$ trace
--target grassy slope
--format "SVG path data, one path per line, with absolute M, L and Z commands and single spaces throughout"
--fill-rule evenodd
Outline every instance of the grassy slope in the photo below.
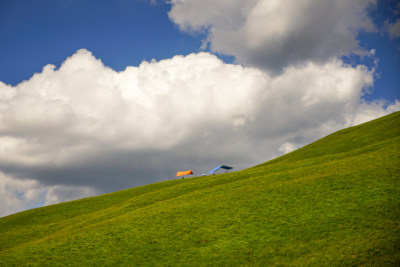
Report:
M 104 195 L 31 210 L 0 218 L 0 265 L 55 265 L 59 264 L 82 265 L 184 265 L 297 265 L 333 266 L 356 265 L 397 266 L 400 262 L 400 186 L 400 113 L 398 112 L 371 122 L 340 131 L 284 156 L 246 170 L 226 174 L 163 182 Z

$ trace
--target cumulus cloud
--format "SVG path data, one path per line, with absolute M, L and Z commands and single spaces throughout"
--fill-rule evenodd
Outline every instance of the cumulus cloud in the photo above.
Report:
M 399 38 L 400 36 L 400 18 L 397 19 L 397 20 L 390 24 L 388 20 L 385 21 L 384 30 L 389 34 L 390 38 Z
M 96 190 L 92 187 L 86 186 L 65 186 L 55 185 L 57 186 L 52 186 L 47 188 L 45 195 L 45 200 L 44 205 L 49 205 L 58 203 L 77 199 L 92 196 L 96 194 Z
M 225 63 L 216 56 L 206 52 L 175 57 L 160 61 L 143 62 L 138 66 L 131 66 L 119 72 L 107 67 L 89 51 L 82 49 L 64 61 L 60 67 L 48 65 L 29 79 L 15 86 L 0 83 L 0 216 L 26 209 L 94 195 L 173 178 L 177 170 L 193 169 L 196 174 L 204 173 L 219 164 L 233 165 L 236 170 L 252 166 L 291 151 L 337 130 L 371 120 L 400 109 L 400 101 L 390 104 L 383 101 L 367 102 L 362 97 L 373 89 L 375 71 L 362 65 L 353 66 L 342 63 L 341 56 L 351 54 L 374 55 L 359 46 L 356 35 L 361 31 L 376 31 L 375 26 L 367 14 L 369 8 L 376 5 L 376 0 L 311 0 L 303 1 L 227 0 L 170 0 L 171 8 L 168 16 L 183 32 L 202 32 L 206 34 L 204 44 L 213 52 L 235 56 L 238 65 Z M 396 22 L 385 26 L 391 37 L 396 37 Z
M 5 173 L 0 172 L 0 216 L 3 216 L 37 206 L 42 204 L 41 200 L 46 191 L 40 187 L 38 182 L 34 180 L 19 180 L 4 174 Z
M 206 43 L 210 43 L 211 51 L 235 56 L 238 63 L 265 69 L 274 74 L 281 73 L 285 67 L 302 64 L 310 60 L 321 63 L 327 62 L 332 58 L 353 53 L 360 54 L 368 53 L 360 47 L 356 38 L 359 31 L 376 31 L 375 27 L 368 15 L 368 9 L 376 5 L 376 0 L 328 0 L 286 1 L 270 0 L 228 1 L 219 0 L 211 1 L 181 0 L 171 0 L 170 19 L 184 31 L 205 31 L 207 35 Z
M 46 186 L 33 179 L 18 179 L 12 176 L 0 172 L 0 216 L 4 216 L 32 208 L 41 207 L 39 206 L 54 204 L 62 202 L 95 195 L 96 191 L 92 187 L 70 186 L 62 186 L 58 185 L 52 186 Z
M 297 149 L 295 145 L 289 142 L 286 142 L 279 147 L 279 151 L 285 154 L 293 151 Z
M 343 127 L 354 125 L 399 109 L 400 103 L 386 107 L 387 103 L 376 102 L 368 103 L 360 100 L 366 89 L 373 85 L 373 71 L 363 66 L 352 67 L 337 59 L 322 63 L 310 62 L 304 65 L 287 67 L 281 75 L 271 76 L 266 72 L 258 69 L 225 63 L 212 54 L 201 53 L 175 57 L 157 62 L 143 62 L 139 67 L 128 67 L 123 71 L 117 72 L 107 67 L 87 50 L 81 49 L 70 57 L 57 69 L 52 65 L 45 66 L 41 72 L 13 87 L 0 82 L 0 169 L 2 173 L 2 189 L 8 202 L 1 212 L 6 214 L 38 199 L 44 204 L 48 204 L 173 178 L 177 170 L 193 168 L 196 174 L 201 174 L 219 164 L 228 164 L 240 169 L 260 163 L 305 144 Z M 27 197 L 30 188 L 34 189 L 35 197 Z M 19 192 L 24 192 L 25 198 L 17 199 Z
M 400 19 L 398 15 L 399 15 L 400 11 L 400 3 L 397 3 L 396 7 L 391 8 L 391 13 L 385 21 L 381 31 L 383 33 L 387 33 L 391 39 L 399 38 L 400 36 Z

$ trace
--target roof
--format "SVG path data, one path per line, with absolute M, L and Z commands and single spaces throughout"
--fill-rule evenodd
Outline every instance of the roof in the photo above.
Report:
M 175 176 L 181 176 L 191 174 L 193 174 L 193 171 L 191 170 L 187 170 L 189 171 L 181 171 L 177 172 L 177 175 Z
M 209 172 L 209 173 L 213 173 L 220 169 L 227 169 L 225 170 L 233 169 L 233 167 L 228 166 L 224 165 L 220 165 L 222 166 L 219 166 L 210 171 Z

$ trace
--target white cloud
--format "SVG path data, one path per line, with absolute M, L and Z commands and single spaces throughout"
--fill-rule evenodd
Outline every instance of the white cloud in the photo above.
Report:
M 368 7 L 376 5 L 376 0 L 319 0 L 297 1 L 262 0 L 236 1 L 215 0 L 211 1 L 181 0 L 170 0 L 172 6 L 169 15 L 170 19 L 184 31 L 202 31 L 207 30 L 208 41 L 212 51 L 235 56 L 239 63 L 269 70 L 276 74 L 281 72 L 285 67 L 295 64 L 301 64 L 310 60 L 322 63 L 328 61 L 332 58 L 353 53 L 367 54 L 359 45 L 356 36 L 359 31 L 372 31 L 376 30 L 372 21 L 367 14 Z
M 203 53 L 180 56 L 158 62 L 144 62 L 138 67 L 128 67 L 123 71 L 117 72 L 105 66 L 87 50 L 80 50 L 56 69 L 51 65 L 45 66 L 41 72 L 14 87 L 0 82 L 0 166 L 5 184 L 13 184 L 12 190 L 6 188 L 3 181 L 4 202 L 2 214 L 28 206 L 41 196 L 42 202 L 48 204 L 172 178 L 177 170 L 193 168 L 197 174 L 203 173 L 221 163 L 232 165 L 239 169 L 263 162 L 295 147 L 299 147 L 336 130 L 380 116 L 399 109 L 399 102 L 384 109 L 386 103 L 367 103 L 360 100 L 364 89 L 373 85 L 373 72 L 363 66 L 351 67 L 336 59 L 323 63 L 308 63 L 302 66 L 286 68 L 283 74 L 273 77 L 260 70 L 224 63 L 214 55 Z M 22 200 L 16 200 L 14 192 L 27 192 L 34 187 L 33 195 Z
M 376 4 L 376 0 L 318 0 L 298 1 L 234 0 L 230 1 L 214 0 L 171 0 L 170 19 L 184 31 L 203 31 L 212 51 L 235 56 L 243 66 L 225 63 L 210 53 L 192 54 L 159 61 L 144 62 L 137 67 L 128 67 L 119 73 L 107 67 L 87 50 L 81 48 L 58 68 L 49 64 L 28 80 L 13 87 L 0 82 L 0 200 L 2 204 L 0 216 L 39 205 L 46 205 L 168 179 L 173 179 L 177 170 L 192 169 L 199 175 L 220 164 L 233 165 L 236 170 L 252 166 L 302 146 L 339 129 L 358 124 L 400 110 L 400 102 L 389 104 L 381 101 L 369 102 L 362 100 L 362 95 L 373 89 L 374 70 L 361 65 L 355 67 L 344 64 L 339 58 L 345 54 L 356 53 L 374 56 L 374 49 L 367 53 L 359 46 L 356 36 L 361 31 L 374 31 L 375 27 L 367 14 L 367 9 Z
M 279 151 L 283 153 L 284 154 L 291 152 L 297 149 L 297 147 L 293 144 L 289 142 L 286 142 L 279 147 Z
M 0 172 L 0 216 L 4 216 L 30 208 L 34 207 L 41 204 L 41 199 L 45 193 L 45 189 L 41 188 L 38 182 L 34 180 L 28 180 L 24 181 L 15 179 L 12 177 Z
M 55 186 L 51 186 L 46 192 L 45 201 L 44 205 L 49 205 L 58 203 L 77 199 L 96 195 L 97 192 L 91 187 L 66 186 L 63 186 L 57 185 Z
M 253 9 L 257 2 L 257 0 L 242 1 L 243 0 L 220 1 L 206 0 L 202 1 L 180 0 L 172 0 L 168 2 L 173 6 L 169 13 L 170 18 L 184 31 L 200 31 L 215 26 L 226 29 L 237 28 L 241 26 L 245 21 L 247 14 Z
M 400 18 L 397 19 L 397 20 L 392 23 L 388 23 L 390 22 L 387 20 L 384 25 L 385 29 L 391 38 L 399 38 L 400 36 Z
M 5 216 L 28 209 L 62 202 L 95 195 L 96 191 L 92 187 L 69 186 L 63 186 L 59 185 L 53 186 L 46 186 L 33 179 L 18 179 L 9 175 L 7 175 L 0 171 L 0 217 Z

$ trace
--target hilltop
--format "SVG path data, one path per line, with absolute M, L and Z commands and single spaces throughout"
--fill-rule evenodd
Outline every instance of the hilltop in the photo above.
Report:
M 266 163 L 241 171 L 224 174 L 162 182 L 103 195 L 30 210 L 0 218 L 0 265 L 49 265 L 147 265 L 151 266 L 202 265 L 224 265 L 228 266 L 247 265 L 279 265 L 288 266 L 309 265 L 342 266 L 353 265 L 398 266 L 400 262 L 400 186 L 400 111 L 376 120 L 339 131 L 302 148 Z

